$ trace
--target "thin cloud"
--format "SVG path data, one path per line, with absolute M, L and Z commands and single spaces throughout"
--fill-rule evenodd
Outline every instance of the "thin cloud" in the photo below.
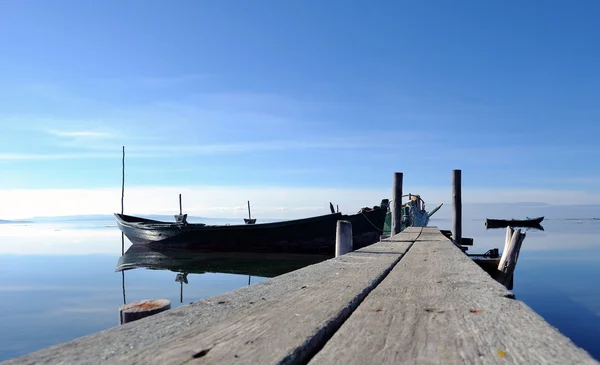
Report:
M 0 153 L 0 161 L 6 161 L 49 160 L 81 159 L 115 158 L 120 158 L 118 157 L 122 155 L 119 153 L 81 153 L 74 152 L 70 153 L 46 153 L 48 154 L 40 153 Z
M 360 141 L 348 140 L 326 141 L 282 141 L 262 141 L 250 142 L 200 145 L 132 146 L 126 146 L 127 158 L 150 158 L 186 155 L 184 156 L 229 155 L 268 152 L 280 152 L 301 150 L 364 149 L 373 150 L 374 147 Z M 116 158 L 120 155 L 121 145 L 103 144 L 93 144 L 85 146 L 77 146 L 81 148 L 86 147 L 86 152 L 75 151 L 71 150 L 67 152 L 59 153 L 0 153 L 0 161 L 29 160 L 93 159 Z M 385 148 L 387 145 L 377 145 L 376 148 Z
M 79 137 L 90 138 L 109 138 L 113 136 L 108 132 L 92 131 L 69 131 L 49 130 L 48 132 L 49 134 L 61 137 L 68 137 L 75 138 Z

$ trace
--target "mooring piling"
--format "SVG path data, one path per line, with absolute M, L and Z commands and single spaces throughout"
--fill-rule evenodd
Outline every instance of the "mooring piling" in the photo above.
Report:
M 461 170 L 453 170 L 452 173 L 452 239 L 455 244 L 460 245 L 462 244 L 462 208 L 461 185 Z
M 513 278 L 520 250 L 523 242 L 527 234 L 519 229 L 513 230 L 511 227 L 507 227 L 507 240 L 505 243 L 505 247 L 498 265 L 498 270 L 503 273 L 498 281 L 510 290 L 512 289 Z M 512 234 L 509 241 L 508 238 L 510 231 Z
M 391 235 L 395 235 L 399 233 L 402 229 L 402 193 L 403 177 L 403 173 L 397 171 L 394 175 L 393 185 L 392 210 Z
M 143 300 L 124 305 L 119 308 L 119 316 L 121 325 L 143 318 L 165 311 L 171 308 L 170 300 L 164 299 L 153 299 L 151 300 Z
M 341 256 L 353 250 L 352 226 L 351 222 L 343 220 L 338 220 L 336 227 L 335 257 Z

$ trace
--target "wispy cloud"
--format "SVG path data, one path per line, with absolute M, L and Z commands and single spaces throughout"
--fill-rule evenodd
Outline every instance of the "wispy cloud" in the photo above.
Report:
M 0 153 L 0 161 L 32 161 L 55 160 L 82 159 L 114 158 L 118 158 L 122 155 L 118 152 L 112 153 L 107 152 L 105 153 L 84 153 L 73 152 L 69 153 Z
M 379 144 L 374 147 L 359 139 L 339 139 L 335 140 L 315 140 L 311 141 L 293 140 L 279 140 L 215 144 L 181 145 L 126 145 L 127 158 L 147 158 L 180 156 L 231 155 L 268 152 L 280 152 L 306 150 L 330 150 L 334 149 L 357 150 L 391 148 L 394 144 Z M 23 160 L 46 160 L 116 158 L 120 155 L 120 145 L 114 144 L 88 144 L 77 144 L 78 150 L 61 153 L 0 153 L 0 161 Z
M 48 132 L 49 134 L 61 137 L 70 137 L 74 138 L 78 137 L 89 138 L 109 138 L 113 135 L 107 132 L 93 131 L 69 131 L 49 130 Z

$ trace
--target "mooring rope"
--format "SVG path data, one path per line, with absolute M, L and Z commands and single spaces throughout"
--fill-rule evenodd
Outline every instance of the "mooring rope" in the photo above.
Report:
M 360 212 L 364 217 L 367 221 L 368 222 L 376 229 L 382 232 L 384 231 L 372 223 L 364 213 L 365 212 L 360 211 Z

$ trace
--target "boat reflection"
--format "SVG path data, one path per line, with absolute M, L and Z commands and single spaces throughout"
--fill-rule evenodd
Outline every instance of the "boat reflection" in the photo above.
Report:
M 220 273 L 244 275 L 248 275 L 248 285 L 250 285 L 252 276 L 271 278 L 280 275 L 332 258 L 330 255 L 310 254 L 255 253 L 241 252 L 205 252 L 194 250 L 153 248 L 141 245 L 133 245 L 119 258 L 115 272 L 141 268 L 156 270 L 167 270 L 177 273 L 175 281 L 180 283 L 180 301 L 183 302 L 183 284 L 188 284 L 188 274 Z M 124 273 L 123 275 L 123 287 L 124 285 Z
M 522 230 L 523 231 L 545 231 L 544 227 L 540 224 L 534 224 L 525 226 L 516 224 L 505 224 L 507 225 L 502 225 L 492 226 L 486 225 L 486 230 L 501 229 L 506 229 L 507 226 L 510 226 L 514 228 L 518 228 Z

